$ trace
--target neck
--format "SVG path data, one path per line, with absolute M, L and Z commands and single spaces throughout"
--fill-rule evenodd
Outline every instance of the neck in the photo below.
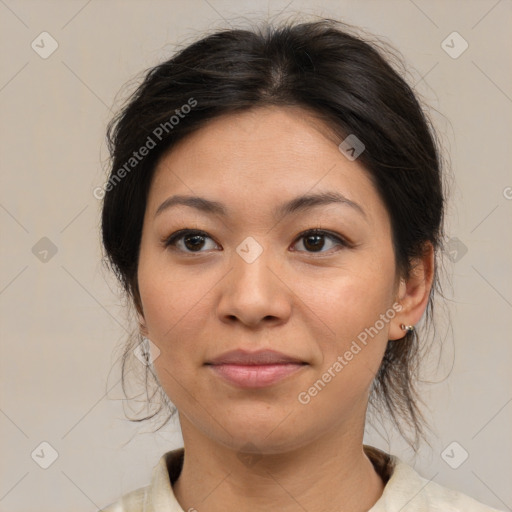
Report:
M 184 510 L 194 509 L 215 512 L 235 510 L 267 511 L 270 507 L 285 512 L 304 510 L 311 512 L 366 512 L 376 503 L 384 489 L 384 483 L 363 450 L 362 439 L 347 438 L 341 439 L 339 435 L 327 435 L 308 445 L 286 453 L 244 456 L 203 436 L 193 436 L 193 442 L 185 433 L 190 431 L 182 423 L 185 445 L 185 457 L 182 471 L 178 479 L 173 485 L 174 494 Z

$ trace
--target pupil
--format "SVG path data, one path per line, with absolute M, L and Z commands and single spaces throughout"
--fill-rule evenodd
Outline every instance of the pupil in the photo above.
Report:
M 185 238 L 185 245 L 186 245 L 188 249 L 200 249 L 204 243 L 204 237 L 201 235 L 190 235 Z M 192 243 L 192 247 L 188 247 L 190 246 L 188 245 L 190 240 L 194 240 L 196 241 Z M 199 242 L 199 245 L 197 245 L 197 242 Z
M 323 235 L 311 235 L 305 238 L 305 245 L 307 248 L 311 248 L 307 246 L 312 245 L 312 250 L 318 249 L 322 249 L 323 245 Z M 312 243 L 314 244 L 309 244 L 309 241 L 313 239 L 317 241 Z

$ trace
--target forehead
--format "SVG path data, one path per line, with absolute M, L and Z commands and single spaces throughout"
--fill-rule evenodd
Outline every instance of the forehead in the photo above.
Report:
M 203 196 L 231 205 L 235 209 L 245 209 L 249 206 L 270 209 L 288 199 L 304 194 L 328 191 L 337 191 L 349 199 L 362 204 L 365 210 L 374 215 L 387 214 L 367 171 L 356 161 L 351 161 L 342 154 L 338 147 L 341 140 L 326 124 L 307 111 L 296 107 L 263 107 L 215 118 L 181 141 L 162 157 L 156 169 L 148 200 L 148 209 L 154 211 L 170 194 L 183 194 Z

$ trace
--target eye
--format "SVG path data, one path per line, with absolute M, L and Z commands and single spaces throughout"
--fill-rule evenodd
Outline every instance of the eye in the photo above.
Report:
M 171 247 L 182 251 L 186 253 L 195 253 L 204 252 L 200 250 L 205 247 L 205 239 L 211 239 L 208 234 L 202 231 L 186 229 L 182 229 L 174 233 L 163 241 L 165 247 Z
M 301 243 L 307 250 L 307 252 L 327 252 L 322 250 L 325 246 L 325 240 L 326 238 L 337 243 L 337 245 L 341 245 L 343 247 L 349 247 L 348 242 L 339 236 L 324 230 L 318 229 L 314 229 L 306 231 L 299 236 L 298 240 L 305 240 Z M 327 249 L 331 249 L 328 246 Z
M 164 246 L 173 248 L 189 254 L 205 252 L 200 250 L 206 247 L 207 251 L 219 246 L 214 242 L 212 247 L 208 247 L 206 240 L 214 241 L 206 232 L 198 230 L 183 229 L 174 233 L 162 241 Z M 321 229 L 311 229 L 300 234 L 293 246 L 296 246 L 301 239 L 306 252 L 314 253 L 321 252 L 328 252 L 321 250 L 325 248 L 325 239 L 331 240 L 331 245 L 337 246 L 350 247 L 349 243 L 340 236 Z

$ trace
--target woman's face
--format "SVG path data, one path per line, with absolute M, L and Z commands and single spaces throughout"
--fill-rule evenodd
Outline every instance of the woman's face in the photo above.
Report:
M 400 337 L 397 317 L 397 282 L 389 216 L 366 171 L 357 162 L 346 158 L 323 124 L 298 108 L 262 108 L 217 118 L 187 138 L 160 160 L 149 192 L 139 256 L 138 279 L 146 335 L 161 351 L 154 363 L 161 385 L 179 411 L 182 427 L 236 450 L 250 442 L 263 453 L 276 453 L 302 446 L 330 432 L 362 433 L 370 386 L 380 365 L 388 339 Z M 286 358 L 245 360 L 248 354 L 265 350 L 277 351 Z M 187 205 L 169 201 L 177 195 L 204 199 Z M 171 243 L 165 243 L 178 230 L 191 230 Z M 242 357 L 228 360 L 222 356 L 239 349 Z M 296 198 L 324 194 L 324 200 Z M 318 235 L 306 233 L 312 229 L 326 230 Z M 346 199 L 334 201 L 335 194 Z M 217 210 L 207 204 L 215 201 Z

